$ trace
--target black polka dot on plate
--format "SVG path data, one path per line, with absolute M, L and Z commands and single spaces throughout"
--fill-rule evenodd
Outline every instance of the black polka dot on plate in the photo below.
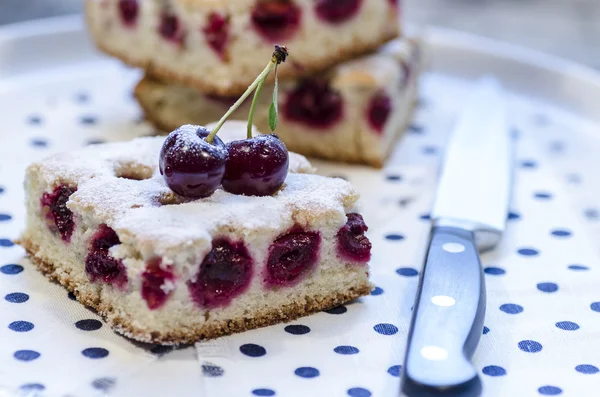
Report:
M 16 264 L 8 264 L 1 267 L 0 268 L 0 272 L 7 275 L 15 275 L 20 273 L 24 270 L 23 266 Z
M 96 390 L 108 391 L 112 389 L 116 384 L 116 378 L 105 377 L 103 378 L 95 379 L 91 384 L 93 388 L 98 389 Z
M 43 122 L 41 117 L 37 115 L 31 115 L 33 116 L 29 116 L 27 120 L 27 123 L 31 125 L 41 125 L 42 123 Z
M 26 361 L 24 362 L 32 361 L 39 358 L 41 355 L 40 353 L 32 350 L 18 350 L 13 354 L 14 358 L 20 361 Z
M 370 294 L 373 296 L 383 295 L 384 291 L 383 289 L 379 287 L 375 287 L 371 292 Z
M 223 376 L 224 372 L 223 368 L 220 367 L 209 363 L 206 363 L 202 365 L 202 372 L 203 376 L 210 377 L 218 377 Z
M 345 306 L 341 305 L 343 306 L 338 306 L 331 309 L 325 311 L 326 313 L 333 314 L 337 315 L 346 313 L 347 311 L 347 310 L 346 306 Z
M 570 321 L 560 321 L 555 324 L 556 327 L 563 330 L 570 331 L 574 331 L 579 329 L 580 327 L 578 324 Z
M 47 140 L 43 138 L 35 138 L 30 141 L 30 145 L 37 148 L 45 148 L 49 146 L 49 144 Z
M 518 345 L 519 349 L 525 352 L 530 353 L 535 353 L 540 352 L 543 348 L 543 347 L 539 342 L 531 340 L 525 340 L 518 342 Z
M 552 293 L 558 291 L 559 287 L 556 283 L 548 282 L 537 283 L 537 289 L 540 291 L 547 293 Z
M 507 216 L 507 220 L 519 220 L 521 218 L 520 214 L 512 211 L 510 211 Z
M 547 192 L 535 192 L 534 194 L 534 198 L 541 200 L 548 200 L 552 198 L 553 197 L 551 193 Z
M 576 271 L 585 271 L 590 269 L 586 266 L 581 265 L 577 264 L 573 264 L 568 266 L 568 269 Z
M 583 374 L 596 374 L 596 373 L 600 372 L 599 368 L 593 365 L 587 364 L 580 364 L 582 365 L 577 365 L 575 368 L 576 371 Z
M 510 314 L 518 314 L 523 312 L 524 308 L 521 306 L 517 304 L 512 304 L 508 303 L 510 304 L 503 304 L 498 308 L 505 313 Z
M 538 392 L 542 395 L 548 395 L 553 396 L 562 394 L 562 390 L 559 387 L 547 385 L 539 388 L 538 387 Z
M 75 326 L 79 329 L 85 331 L 94 331 L 100 329 L 102 326 L 102 322 L 98 320 L 94 319 L 83 319 L 85 320 L 80 320 L 75 323 Z
M 5 192 L 5 188 L 0 186 L 0 194 L 3 194 Z
M 403 180 L 402 176 L 397 174 L 390 174 L 386 176 L 386 180 L 392 182 L 398 182 Z
M 34 324 L 30 322 L 26 321 L 14 321 L 9 324 L 8 328 L 16 332 L 27 332 L 31 331 L 34 327 Z
M 4 222 L 9 221 L 13 218 L 12 217 L 10 214 L 0 213 L 0 222 Z
M 275 396 L 275 391 L 271 389 L 261 388 L 260 389 L 256 389 L 252 390 L 252 394 L 256 396 L 266 397 Z
M 364 388 L 359 387 L 355 387 L 350 389 L 347 391 L 348 396 L 353 397 L 371 397 L 372 393 L 368 390 Z
M 294 371 L 295 375 L 296 375 L 303 378 L 314 378 L 319 376 L 320 374 L 319 370 L 313 367 L 299 367 Z
M 87 348 L 82 351 L 82 355 L 88 358 L 93 359 L 99 359 L 107 357 L 109 355 L 109 351 L 106 349 L 98 347 L 90 347 L 92 348 Z
M 539 251 L 535 249 L 531 248 L 521 248 L 517 251 L 519 255 L 526 256 L 537 256 L 539 253 Z
M 386 236 L 385 234 L 385 239 L 391 241 L 399 241 L 404 240 L 404 236 L 399 234 L 387 234 Z
M 397 333 L 398 329 L 395 325 L 387 323 L 379 323 L 381 324 L 377 324 L 372 328 L 378 333 L 384 335 L 393 335 Z
M 395 377 L 399 377 L 400 375 L 401 370 L 402 366 L 400 365 L 393 365 L 387 369 L 388 374 L 389 374 Z
M 419 274 L 417 270 L 413 268 L 405 267 L 401 268 L 396 269 L 396 273 L 402 276 L 409 277 L 413 277 L 418 275 Z
M 537 168 L 538 164 L 535 160 L 522 160 L 520 164 L 521 168 L 528 169 L 533 169 Z
M 9 239 L 4 238 L 0 238 L 0 247 L 4 247 L 8 248 L 9 247 L 13 247 L 14 245 L 14 243 Z
M 593 302 L 590 306 L 591 309 L 596 312 L 600 312 L 600 302 Z
M 241 346 L 240 345 L 239 351 L 243 354 L 250 357 L 259 357 L 263 356 L 267 353 L 265 348 L 259 345 L 255 344 L 245 344 Z
M 418 217 L 422 220 L 426 221 L 430 221 L 431 219 L 431 218 L 430 214 L 422 214 Z
M 343 355 L 351 355 L 359 353 L 359 349 L 353 346 L 343 345 L 333 348 L 334 352 Z
M 34 391 L 35 392 L 38 391 L 42 391 L 46 389 L 46 388 L 43 384 L 37 383 L 27 383 L 29 384 L 24 384 L 19 387 L 19 390 L 25 393 L 28 395 L 32 394 L 35 395 Z
M 600 211 L 596 210 L 598 209 L 589 208 L 589 209 L 584 210 L 584 216 L 589 220 L 597 220 L 599 217 L 600 219 Z
M 14 293 L 10 293 L 5 296 L 5 300 L 12 303 L 23 303 L 28 301 L 29 299 L 29 295 L 25 293 L 16 292 Z
M 494 377 L 506 375 L 506 371 L 503 367 L 494 365 L 490 365 L 483 368 L 482 371 L 483 374 Z
M 568 237 L 572 236 L 572 232 L 570 230 L 564 229 L 555 229 L 551 231 L 551 235 L 555 237 Z
M 498 267 L 490 267 L 492 266 L 484 268 L 484 270 L 485 274 L 492 275 L 503 275 L 507 272 L 503 269 Z
M 89 145 L 102 144 L 106 142 L 105 140 L 98 138 L 94 138 L 87 140 L 86 144 Z
M 96 117 L 91 115 L 85 115 L 81 117 L 80 118 L 80 123 L 84 125 L 93 125 L 97 124 L 98 121 Z
M 284 328 L 284 330 L 288 333 L 294 335 L 303 335 L 308 333 L 311 331 L 309 327 L 304 325 L 289 325 Z
M 490 332 L 490 329 L 486 326 L 484 326 L 483 329 L 483 335 L 485 335 Z

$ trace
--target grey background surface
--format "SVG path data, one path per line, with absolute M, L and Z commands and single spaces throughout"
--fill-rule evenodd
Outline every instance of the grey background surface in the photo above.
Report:
M 419 24 L 429 24 L 461 30 L 518 44 L 571 59 L 600 69 L 600 0 L 404 0 L 404 10 L 407 20 Z M 0 0 L 0 24 L 66 14 L 80 13 L 84 0 Z

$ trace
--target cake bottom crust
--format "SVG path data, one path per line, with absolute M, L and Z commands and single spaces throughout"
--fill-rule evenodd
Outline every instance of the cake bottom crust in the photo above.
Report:
M 255 313 L 253 317 L 234 318 L 214 324 L 210 324 L 194 330 L 175 330 L 167 332 L 161 332 L 151 331 L 137 327 L 130 320 L 119 315 L 115 307 L 102 301 L 98 292 L 87 283 L 78 283 L 71 279 L 68 274 L 59 271 L 55 265 L 47 262 L 36 255 L 39 248 L 32 240 L 24 239 L 17 242 L 26 249 L 32 261 L 42 273 L 50 279 L 58 282 L 75 295 L 79 302 L 97 311 L 115 331 L 129 338 L 146 343 L 170 345 L 189 344 L 205 339 L 210 339 L 252 329 L 289 321 L 314 313 L 332 308 L 370 293 L 372 286 L 370 282 L 362 282 L 351 286 L 345 291 L 333 294 L 308 297 L 302 302 L 297 302 L 274 309 L 270 309 Z

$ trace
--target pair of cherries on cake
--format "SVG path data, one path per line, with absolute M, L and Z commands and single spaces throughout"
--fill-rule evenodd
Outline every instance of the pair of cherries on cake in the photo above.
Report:
M 175 130 L 166 138 L 160 153 L 159 169 L 170 189 L 182 196 L 192 198 L 202 198 L 210 196 L 220 186 L 229 193 L 252 196 L 269 196 L 275 194 L 282 186 L 288 173 L 289 159 L 287 148 L 277 135 L 271 134 L 252 136 L 252 122 L 257 99 L 266 79 L 273 68 L 275 69 L 275 90 L 269 116 L 269 123 L 273 132 L 277 123 L 277 66 L 286 60 L 288 52 L 286 47 L 276 45 L 270 63 L 210 132 L 206 127 L 186 125 Z M 247 139 L 231 141 L 226 144 L 218 137 L 217 133 L 229 116 L 254 90 L 255 92 L 249 115 L 247 135 Z

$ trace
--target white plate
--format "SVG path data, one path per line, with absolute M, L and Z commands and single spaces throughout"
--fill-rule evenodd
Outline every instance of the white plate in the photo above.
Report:
M 512 92 L 509 98 L 517 145 L 518 174 L 513 219 L 501 248 L 485 256 L 489 297 L 486 325 L 492 330 L 483 337 L 474 364 L 482 370 L 486 396 L 553 394 L 561 390 L 567 395 L 587 396 L 598 378 L 590 364 L 599 367 L 598 340 L 600 301 L 596 253 L 588 242 L 599 234 L 597 203 L 599 179 L 600 76 L 592 70 L 548 56 L 490 40 L 446 30 L 430 29 L 425 33 L 433 64 L 423 83 L 423 104 L 418 110 L 414 122 L 383 171 L 317 162 L 322 173 L 343 175 L 360 188 L 374 249 L 372 277 L 379 288 L 374 294 L 348 306 L 346 314 L 339 316 L 323 313 L 297 321 L 313 330 L 305 336 L 289 335 L 280 325 L 228 337 L 206 358 L 206 349 L 200 351 L 204 377 L 191 348 L 158 357 L 115 335 L 106 326 L 87 332 L 73 326 L 78 320 L 98 318 L 67 298 L 63 289 L 46 281 L 23 260 L 23 251 L 6 240 L 17 237 L 24 224 L 22 181 L 25 165 L 54 152 L 80 147 L 91 141 L 125 139 L 153 132 L 150 126 L 139 121 L 139 110 L 131 96 L 131 87 L 140 72 L 126 68 L 94 51 L 78 18 L 61 18 L 22 24 L 0 29 L 0 187 L 0 296 L 0 380 L 0 396 L 26 384 L 43 384 L 45 395 L 188 395 L 251 395 L 252 390 L 269 389 L 282 396 L 310 395 L 395 396 L 398 384 L 394 366 L 401 363 L 417 276 L 428 232 L 426 218 L 447 133 L 473 78 L 492 72 Z M 250 359 L 239 354 L 238 345 L 253 342 L 267 347 L 267 356 Z M 108 357 L 92 360 L 79 353 L 88 347 L 102 347 L 110 352 Z M 321 375 L 308 380 L 294 374 L 295 367 L 317 366 Z M 333 352 L 336 345 L 356 346 L 360 352 L 350 357 Z M 392 324 L 393 336 L 374 332 L 381 323 Z M 35 358 L 27 362 L 13 357 L 18 350 L 31 350 L 42 354 L 21 353 L 16 356 Z M 564 331 L 566 319 L 580 325 L 578 331 Z M 20 304 L 14 294 L 28 294 L 29 300 Z M 550 232 L 568 228 L 570 236 Z M 22 263 L 26 270 L 16 273 L 21 268 L 4 265 Z M 538 352 L 531 340 L 540 342 L 544 349 Z M 576 217 L 588 224 L 583 228 Z M 521 314 L 516 305 L 526 307 Z

